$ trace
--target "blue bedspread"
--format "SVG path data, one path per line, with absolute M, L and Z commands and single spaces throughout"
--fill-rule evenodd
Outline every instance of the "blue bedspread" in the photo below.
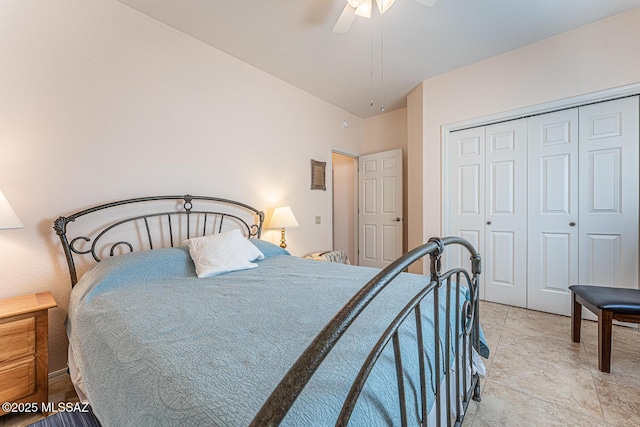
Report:
M 248 424 L 288 369 L 332 316 L 376 273 L 375 269 L 325 263 L 288 256 L 274 256 L 258 262 L 258 268 L 202 279 L 197 279 L 188 251 L 182 247 L 118 256 L 99 263 L 84 275 L 71 294 L 68 323 L 68 334 L 95 414 L 105 426 L 211 425 L 240 426 Z M 395 314 L 428 280 L 426 276 L 402 274 L 360 316 L 330 354 L 284 420 L 285 425 L 326 425 L 335 419 L 347 392 L 360 366 L 355 361 L 362 361 Z M 399 424 L 396 418 L 397 396 L 391 350 L 387 350 L 368 382 L 352 418 L 352 425 Z M 409 423 L 416 423 L 419 404 L 416 379 L 408 378 Z M 416 345 L 406 332 L 401 335 L 404 363 L 415 363 Z M 424 317 L 429 318 L 434 302 L 429 298 L 423 303 Z M 427 379 L 431 389 L 435 381 L 433 374 Z M 427 351 L 427 357 L 433 365 L 434 353 Z M 433 395 L 429 395 L 429 406 L 433 405 Z

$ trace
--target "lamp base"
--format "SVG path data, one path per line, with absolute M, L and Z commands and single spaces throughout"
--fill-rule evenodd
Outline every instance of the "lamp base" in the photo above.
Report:
M 286 241 L 285 238 L 285 230 L 283 227 L 281 230 L 281 240 L 280 247 L 284 249 L 287 247 Z

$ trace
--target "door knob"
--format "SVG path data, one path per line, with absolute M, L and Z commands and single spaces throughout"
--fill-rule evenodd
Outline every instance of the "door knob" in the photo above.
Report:
M 487 225 L 491 225 L 491 221 L 487 221 L 486 223 Z
M 573 227 L 577 224 L 575 222 L 571 222 L 568 224 L 572 227 Z
M 398 217 L 394 219 L 392 219 L 392 221 L 399 222 L 402 220 L 400 219 L 402 218 Z

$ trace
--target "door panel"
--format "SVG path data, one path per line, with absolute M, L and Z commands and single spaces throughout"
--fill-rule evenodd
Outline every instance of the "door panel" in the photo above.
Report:
M 514 262 L 514 232 L 504 232 L 489 231 L 489 242 L 491 242 L 491 246 L 489 249 L 489 258 L 491 261 L 491 267 L 488 271 L 490 275 L 489 278 L 489 283 L 496 285 L 505 286 L 511 288 L 515 287 L 514 274 L 515 269 Z
M 480 175 L 480 168 L 478 164 L 459 167 L 459 200 L 459 215 L 469 215 L 482 216 L 480 210 L 480 193 L 479 189 Z
M 638 163 L 639 159 L 638 96 L 580 107 L 580 164 L 585 166 L 580 168 L 580 252 L 579 280 L 581 284 L 593 284 L 619 287 L 638 288 L 638 190 L 639 184 Z
M 443 230 L 445 235 L 455 235 L 466 239 L 471 242 L 480 254 L 484 251 L 485 207 L 484 191 L 485 183 L 485 133 L 484 126 L 451 133 L 447 149 L 448 158 L 447 162 L 449 181 L 449 190 L 445 196 L 448 200 L 448 215 L 447 230 Z M 443 259 L 445 269 L 463 265 L 470 270 L 469 253 L 455 245 L 447 248 L 447 254 Z M 484 299 L 484 273 L 480 278 L 480 297 Z
M 382 213 L 394 215 L 397 211 L 396 204 L 396 198 L 397 176 L 390 176 L 388 177 L 382 177 L 382 184 L 383 185 L 382 192 Z
M 383 268 L 402 255 L 403 246 L 402 177 L 402 150 L 393 150 L 359 157 L 359 185 L 360 189 L 359 216 L 360 238 L 359 265 Z
M 526 238 L 527 234 L 527 122 L 525 118 L 487 126 L 485 130 L 485 137 L 489 148 L 486 154 L 486 205 L 488 209 L 485 220 L 486 250 L 490 259 L 486 266 L 485 296 L 487 300 L 526 308 L 527 300 L 527 270 L 526 266 L 527 252 Z
M 495 162 L 491 164 L 491 174 L 489 178 L 491 185 L 489 192 L 490 207 L 491 207 L 490 215 L 514 215 L 514 197 L 515 180 L 514 161 L 512 160 L 502 162 Z
M 570 177 L 570 167 L 571 156 L 568 152 L 559 155 L 545 156 L 540 159 L 541 163 L 542 180 L 541 185 L 542 190 L 541 201 L 541 210 L 544 215 L 569 214 L 571 192 L 570 189 L 571 181 L 576 181 L 576 177 Z
M 377 183 L 377 179 L 363 179 L 363 189 L 362 193 L 363 199 L 363 204 L 362 209 L 366 214 L 375 215 L 377 212 L 377 204 L 376 200 L 377 196 L 377 188 L 376 190 Z
M 570 282 L 569 268 L 572 264 L 570 259 L 571 255 L 571 248 L 570 244 L 571 236 L 567 233 L 542 233 L 542 255 L 541 259 L 542 271 L 542 282 L 539 287 L 543 291 L 567 294 L 567 286 Z
M 376 243 L 377 242 L 376 229 L 375 225 L 368 225 L 366 224 L 362 226 L 363 244 L 360 249 L 360 258 L 369 262 L 375 262 L 377 258 Z
M 589 213 L 620 213 L 621 187 L 622 174 L 620 169 L 621 163 L 621 148 L 615 148 L 608 150 L 594 150 L 589 152 L 589 174 L 590 178 L 589 205 Z
M 621 287 L 620 278 L 622 273 L 621 268 L 622 251 L 621 236 L 617 235 L 602 235 L 586 234 L 587 242 L 588 251 L 586 255 L 587 265 L 584 283 L 589 284 L 599 284 L 603 285 Z
M 528 220 L 528 308 L 565 315 L 570 315 L 570 295 L 569 286 L 578 282 L 578 189 L 578 108 L 528 118 L 528 129 L 529 177 L 528 194 L 530 202 Z
M 396 245 L 397 226 L 393 225 L 388 225 L 386 224 L 382 226 L 382 238 L 383 242 L 382 247 L 382 261 L 386 263 L 390 263 L 400 256 L 398 256 L 398 249 Z

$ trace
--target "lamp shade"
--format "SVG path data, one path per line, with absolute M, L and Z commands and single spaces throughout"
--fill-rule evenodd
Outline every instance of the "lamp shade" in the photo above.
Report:
M 281 207 L 277 207 L 274 211 L 267 228 L 289 228 L 298 227 L 299 225 L 290 207 L 288 206 L 283 206 Z
M 0 229 L 15 229 L 24 227 L 20 220 L 10 205 L 8 201 L 0 189 Z

